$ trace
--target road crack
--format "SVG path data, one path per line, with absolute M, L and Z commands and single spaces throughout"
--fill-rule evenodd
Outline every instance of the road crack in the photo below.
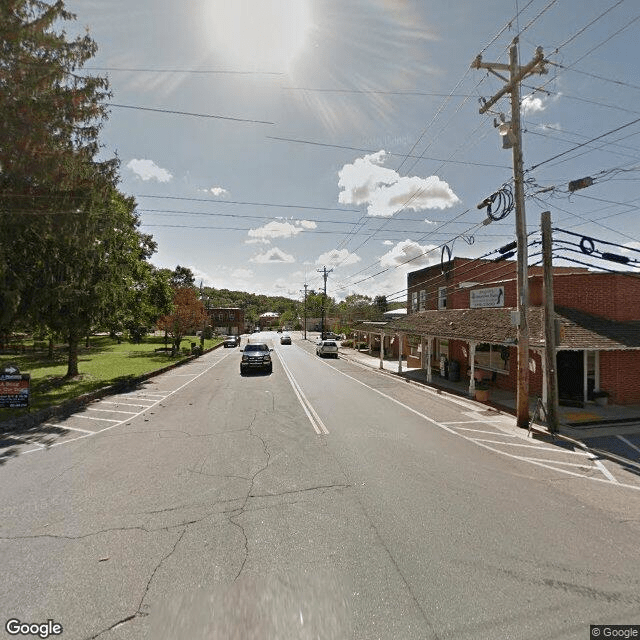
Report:
M 271 456 L 266 440 L 261 435 L 252 432 L 257 418 L 257 411 L 247 429 L 249 435 L 260 440 L 263 448 L 263 452 L 266 458 L 265 464 L 254 473 L 251 477 L 247 493 L 241 506 L 237 509 L 237 513 L 228 517 L 229 522 L 240 530 L 244 541 L 244 556 L 239 569 L 233 581 L 238 580 L 248 560 L 249 552 L 248 538 L 244 526 L 235 520 L 244 514 L 248 502 L 251 496 L 257 476 L 269 467 Z

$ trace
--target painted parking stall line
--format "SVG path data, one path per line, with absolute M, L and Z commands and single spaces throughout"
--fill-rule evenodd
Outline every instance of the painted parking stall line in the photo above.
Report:
M 95 422 L 109 422 L 109 425 L 95 431 L 84 430 L 76 427 L 69 427 L 64 423 L 55 424 L 49 423 L 46 425 L 52 428 L 82 432 L 81 435 L 58 442 L 50 444 L 43 448 L 40 444 L 36 448 L 20 452 L 20 455 L 41 451 L 73 442 L 96 435 L 112 429 L 134 419 L 160 403 L 164 400 L 187 386 L 224 360 L 227 356 L 225 355 L 208 366 L 190 380 L 185 382 L 174 390 L 164 395 L 157 395 L 157 399 L 147 398 L 140 398 L 131 393 L 125 393 L 118 397 L 123 397 L 127 399 L 138 399 L 151 404 L 136 404 L 140 409 L 135 413 L 129 414 L 127 418 L 117 420 L 87 416 L 80 413 L 73 414 L 67 419 L 80 418 Z M 114 405 L 120 404 L 117 400 L 113 400 Z
M 582 460 L 587 460 L 593 465 L 587 468 L 584 463 L 569 462 L 565 464 L 561 461 L 533 458 L 505 450 L 505 442 L 494 445 L 466 433 L 461 433 L 462 429 L 453 424 L 437 421 L 405 403 L 374 387 L 333 366 L 332 368 L 338 373 L 382 396 L 412 413 L 421 417 L 431 424 L 452 434 L 462 438 L 496 454 L 571 476 L 591 481 L 613 484 L 622 488 L 640 490 L 640 485 L 635 485 L 619 482 L 595 455 L 584 456 Z M 510 435 L 502 432 L 501 428 L 509 428 L 506 420 L 496 423 L 496 419 L 501 416 L 492 417 L 483 415 L 477 410 L 465 413 L 485 429 L 489 426 L 495 426 L 497 430 L 489 435 L 497 436 Z M 595 470 L 599 471 L 602 477 L 594 477 L 586 474 Z M 558 452 L 562 451 L 570 456 L 577 452 L 559 448 Z M 463 401 L 454 402 L 469 409 L 469 404 Z M 561 467 L 576 467 L 576 472 Z M 466 427 L 467 432 L 475 430 Z M 555 451 L 552 447 L 546 450 Z M 577 471 L 583 470 L 582 474 Z

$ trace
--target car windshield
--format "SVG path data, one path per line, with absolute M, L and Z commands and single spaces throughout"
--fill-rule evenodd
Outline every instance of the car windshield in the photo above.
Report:
M 250 344 L 245 347 L 245 352 L 250 351 L 268 351 L 268 346 L 265 344 Z
M 333 341 L 325 341 L 324 344 L 326 346 L 337 346 L 335 342 Z

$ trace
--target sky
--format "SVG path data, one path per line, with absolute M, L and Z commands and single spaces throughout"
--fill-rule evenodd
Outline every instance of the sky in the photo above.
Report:
M 521 83 L 525 205 L 530 265 L 539 260 L 540 213 L 549 209 L 558 242 L 553 264 L 570 265 L 592 259 L 578 248 L 583 235 L 595 241 L 596 252 L 612 252 L 640 260 L 640 225 L 638 221 L 640 150 L 640 6 L 636 0 L 583 0 L 578 11 L 575 0 L 457 0 L 448 3 L 425 0 L 194 0 L 178 3 L 159 0 L 67 0 L 66 5 L 78 18 L 64 27 L 70 35 L 86 28 L 99 47 L 97 55 L 86 65 L 85 73 L 107 76 L 111 85 L 110 116 L 101 133 L 103 157 L 120 157 L 122 191 L 136 198 L 142 231 L 153 235 L 159 249 L 151 260 L 158 267 L 188 266 L 205 286 L 301 299 L 305 284 L 318 291 L 323 286 L 322 268 L 328 269 L 327 294 L 339 300 L 353 293 L 406 300 L 406 273 L 454 257 L 487 256 L 515 239 L 515 212 L 489 224 L 478 203 L 513 182 L 513 157 L 495 125 L 511 119 L 510 99 L 504 96 L 484 115 L 478 109 L 505 86 L 509 71 L 471 68 L 479 53 L 483 62 L 506 64 L 515 37 L 521 66 L 527 64 L 542 46 L 546 73 L 529 75 Z M 593 185 L 571 192 L 569 182 L 588 176 Z

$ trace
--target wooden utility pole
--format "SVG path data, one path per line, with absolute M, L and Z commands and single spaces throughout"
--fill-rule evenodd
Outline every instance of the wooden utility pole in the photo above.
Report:
M 526 222 L 524 198 L 522 141 L 520 119 L 520 83 L 525 77 L 534 73 L 546 73 L 542 48 L 538 46 L 535 57 L 525 66 L 520 66 L 518 60 L 518 41 L 516 37 L 510 48 L 510 64 L 496 63 L 484 63 L 480 54 L 470 66 L 477 69 L 486 69 L 506 82 L 503 88 L 480 108 L 480 114 L 487 112 L 503 95 L 510 94 L 511 104 L 511 123 L 504 122 L 508 144 L 505 148 L 512 148 L 513 162 L 516 237 L 517 241 L 517 292 L 518 328 L 517 337 L 518 341 L 517 386 L 517 425 L 522 428 L 528 428 L 529 422 L 529 333 L 527 321 L 528 293 L 528 260 Z M 509 78 L 499 74 L 496 70 L 509 71 Z
M 321 325 L 321 339 L 324 339 L 325 333 L 325 316 L 326 294 L 326 287 L 328 274 L 333 271 L 333 269 L 327 270 L 325 265 L 322 270 L 318 269 L 317 271 L 323 274 L 324 281 L 323 298 L 322 304 Z
M 546 410 L 547 421 L 549 430 L 554 434 L 558 429 L 558 388 L 556 355 L 555 316 L 554 306 L 553 283 L 552 248 L 551 215 L 549 211 L 545 211 L 541 215 L 542 244 L 543 260 L 544 302 L 545 352 L 546 388 L 547 405 Z
M 306 333 L 307 329 L 307 293 L 308 285 L 306 282 L 304 285 L 304 303 L 303 312 L 304 316 L 303 321 L 304 322 L 303 327 L 304 336 L 303 336 L 306 341 L 307 337 Z

